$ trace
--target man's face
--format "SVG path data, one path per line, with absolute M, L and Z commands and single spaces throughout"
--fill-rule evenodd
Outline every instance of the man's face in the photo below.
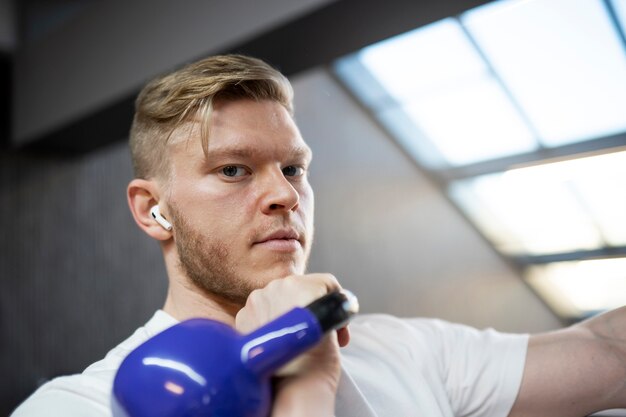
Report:
M 273 279 L 304 273 L 312 241 L 313 227 L 313 193 L 307 178 L 307 170 L 312 155 L 290 115 L 280 104 L 272 101 L 237 100 L 216 102 L 211 116 L 208 155 L 204 155 L 199 137 L 199 123 L 195 124 L 190 138 L 170 144 L 171 172 L 166 197 L 182 271 L 201 289 L 231 301 L 243 304 L 253 289 L 263 287 Z

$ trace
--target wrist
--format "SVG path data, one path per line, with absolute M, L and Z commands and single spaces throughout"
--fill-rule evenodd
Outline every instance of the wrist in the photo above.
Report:
M 311 375 L 306 376 L 294 376 L 282 378 L 276 383 L 276 393 L 273 406 L 272 417 L 330 417 L 334 415 L 335 401 L 337 386 L 332 380 L 325 378 L 317 378 Z

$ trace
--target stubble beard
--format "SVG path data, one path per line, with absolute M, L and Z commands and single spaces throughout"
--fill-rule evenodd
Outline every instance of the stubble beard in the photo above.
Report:
M 251 292 L 258 288 L 261 284 L 241 276 L 236 271 L 236 260 L 232 259 L 228 245 L 224 242 L 208 238 L 197 231 L 189 224 L 175 204 L 170 204 L 169 210 L 175 235 L 175 242 L 179 258 L 179 266 L 190 280 L 192 284 L 205 293 L 209 295 L 217 296 L 228 302 L 243 306 Z M 300 273 L 304 273 L 310 250 L 305 250 L 304 264 Z
M 222 242 L 208 239 L 193 228 L 186 220 L 175 205 L 171 204 L 169 208 L 175 234 L 175 242 L 179 258 L 179 266 L 195 286 L 202 291 L 210 295 L 217 296 L 228 302 L 240 305 L 244 305 L 250 293 L 255 289 L 252 283 L 247 281 L 235 273 L 235 267 L 231 258 L 228 246 Z

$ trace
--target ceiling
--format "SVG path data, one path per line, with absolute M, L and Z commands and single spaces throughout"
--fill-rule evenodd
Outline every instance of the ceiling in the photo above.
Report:
M 504 0 L 482 5 L 364 48 L 335 62 L 335 73 L 373 117 L 438 184 L 451 201 L 502 256 L 519 265 L 527 281 L 541 293 L 562 316 L 578 318 L 626 304 L 626 223 L 622 220 L 626 207 L 626 80 L 626 0 Z
M 367 45 L 484 3 L 477 0 L 458 0 L 450 2 L 394 0 L 383 3 L 373 0 L 269 0 L 261 5 L 255 1 L 223 2 L 187 1 L 184 8 L 168 0 L 124 2 L 33 1 L 20 8 L 22 41 L 12 54 L 13 81 L 11 144 L 17 147 L 58 152 L 85 152 L 123 138 L 132 112 L 132 101 L 139 88 L 149 77 L 210 53 L 235 52 L 246 53 L 264 58 L 289 75 L 324 64 Z M 351 21 L 351 31 L 344 31 L 344 21 Z M 225 21 L 224 15 L 234 17 Z
M 565 291 L 563 286 L 545 290 L 549 269 L 559 276 L 590 276 L 572 272 L 572 260 L 583 269 L 602 258 L 619 270 L 626 251 L 620 213 L 625 212 L 623 173 L 626 131 L 623 65 L 625 60 L 624 27 L 625 0 L 543 0 L 486 2 L 477 0 L 438 1 L 378 0 L 269 0 L 262 7 L 256 1 L 224 2 L 187 1 L 185 8 L 166 0 L 138 0 L 133 3 L 67 0 L 31 0 L 18 3 L 1 0 L 5 20 L 0 20 L 0 93 L 2 143 L 11 149 L 71 154 L 91 152 L 113 142 L 125 139 L 137 90 L 150 77 L 208 53 L 243 52 L 264 58 L 290 76 L 315 67 L 330 66 L 335 76 L 372 117 L 432 179 L 446 196 L 503 257 L 523 269 L 526 279 L 548 298 L 550 291 Z M 601 307 L 576 308 L 551 304 L 564 316 L 579 318 Z M 605 293 L 626 293 L 614 284 L 626 278 L 619 274 L 599 290 Z M 238 17 L 237 24 L 221 17 L 225 15 Z M 527 21 L 515 19 L 523 11 Z M 555 66 L 567 61 L 566 69 Z M 532 12 L 533 5 L 544 9 Z

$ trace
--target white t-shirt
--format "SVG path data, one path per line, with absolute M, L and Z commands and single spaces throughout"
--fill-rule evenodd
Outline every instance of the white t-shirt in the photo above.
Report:
M 429 319 L 401 319 L 385 315 L 361 315 L 350 324 L 352 338 L 348 347 L 342 349 L 342 376 L 337 397 L 336 417 L 376 417 L 392 416 L 451 417 L 456 416 L 507 417 L 520 387 L 529 336 L 498 333 L 492 330 L 481 331 L 465 326 Z M 81 374 L 57 378 L 45 384 L 13 412 L 12 417 L 111 417 L 110 405 L 113 380 L 117 369 L 126 355 L 146 340 L 176 323 L 174 318 L 159 309 L 149 321 L 129 338 L 109 352 L 104 359 L 91 365 Z

